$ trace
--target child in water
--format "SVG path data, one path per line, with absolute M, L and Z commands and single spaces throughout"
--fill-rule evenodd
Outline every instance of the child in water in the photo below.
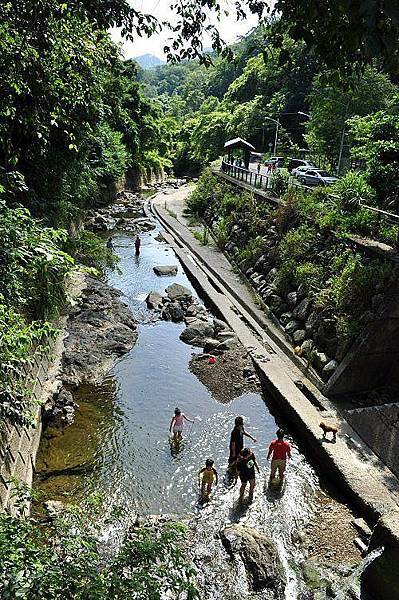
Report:
M 171 420 L 169 431 L 172 432 L 173 429 L 173 438 L 174 442 L 181 441 L 184 422 L 184 420 L 194 423 L 194 420 L 189 418 L 183 413 L 181 411 L 177 406 L 174 411 L 174 415 Z
M 209 496 L 212 490 L 212 486 L 214 479 L 217 486 L 218 482 L 218 476 L 217 472 L 213 466 L 215 462 L 211 459 L 207 459 L 205 464 L 206 466 L 199 471 L 198 476 L 199 484 L 201 480 L 201 476 L 202 474 L 201 491 L 203 496 Z

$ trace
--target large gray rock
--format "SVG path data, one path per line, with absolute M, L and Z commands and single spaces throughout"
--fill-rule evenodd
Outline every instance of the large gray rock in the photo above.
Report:
M 291 320 L 290 323 L 289 321 L 285 327 L 285 330 L 287 334 L 292 336 L 294 332 L 301 328 L 301 323 L 295 320 Z
M 209 322 L 201 321 L 196 322 L 198 323 L 194 323 L 186 327 L 186 328 L 180 335 L 180 339 L 184 342 L 191 345 L 203 347 L 206 339 L 213 338 L 214 334 L 214 329 L 213 325 Z
M 310 298 L 304 298 L 293 311 L 293 314 L 294 318 L 304 321 L 306 320 L 310 312 L 311 307 L 312 303 L 312 299 Z
M 287 313 L 283 313 L 280 317 L 280 322 L 283 327 L 285 327 L 291 320 L 292 322 L 292 313 L 290 312 L 285 312 Z
M 169 298 L 173 301 L 178 300 L 185 300 L 192 298 L 192 291 L 187 288 L 177 283 L 173 283 L 166 288 L 166 293 Z
M 249 580 L 254 591 L 268 590 L 270 595 L 267 597 L 278 599 L 284 597 L 284 591 L 286 583 L 283 566 L 279 558 L 277 550 L 272 540 L 265 535 L 260 533 L 255 529 L 240 525 L 231 525 L 224 528 L 220 533 L 222 542 L 226 550 L 231 557 L 236 560 L 241 560 L 247 572 Z
M 287 298 L 288 305 L 292 308 L 296 306 L 297 302 L 297 292 L 295 291 L 288 293 Z
M 229 330 L 229 327 L 226 322 L 216 318 L 214 318 L 213 321 L 214 328 L 216 333 L 218 333 L 224 331 Z
M 153 267 L 154 272 L 159 276 L 172 276 L 177 275 L 178 269 L 177 265 L 159 265 Z
M 269 298 L 269 299 L 268 303 L 271 310 L 275 312 L 279 309 L 283 302 L 281 298 L 278 295 L 274 294 Z
M 326 354 L 322 352 L 316 351 L 313 356 L 313 363 L 317 370 L 323 370 L 329 361 L 329 359 Z
M 292 337 L 294 342 L 299 345 L 305 340 L 306 336 L 306 331 L 304 330 L 299 329 L 294 332 Z
M 151 291 L 148 295 L 146 299 L 146 303 L 148 308 L 151 309 L 159 309 L 162 305 L 162 297 L 159 293 L 155 291 Z
M 184 311 L 182 307 L 179 302 L 169 302 L 163 309 L 161 313 L 161 318 L 168 321 L 170 320 L 174 322 L 181 322 L 184 317 Z

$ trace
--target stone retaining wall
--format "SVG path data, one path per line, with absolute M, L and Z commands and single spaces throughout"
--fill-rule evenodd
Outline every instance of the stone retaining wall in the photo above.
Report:
M 23 427 L 4 422 L 0 423 L 0 509 L 7 510 L 13 513 L 14 496 L 13 498 L 14 478 L 31 486 L 33 477 L 36 454 L 39 446 L 41 433 L 41 407 L 37 404 L 34 414 L 34 427 Z M 48 378 L 48 372 L 52 357 L 53 344 L 49 349 L 39 354 L 35 354 L 30 365 L 26 364 L 22 370 L 28 384 L 32 386 L 31 391 L 32 402 L 39 402 L 42 395 L 44 386 Z
M 399 464 L 398 460 L 399 450 L 399 403 L 388 404 L 354 409 L 345 411 L 345 416 L 348 421 L 360 436 L 365 440 L 368 445 L 381 459 L 391 470 L 395 475 L 399 477 Z

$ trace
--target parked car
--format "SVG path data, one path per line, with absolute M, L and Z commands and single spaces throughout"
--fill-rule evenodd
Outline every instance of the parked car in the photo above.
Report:
M 296 177 L 298 177 L 302 174 L 303 174 L 310 169 L 315 169 L 315 167 L 314 166 L 310 167 L 301 165 L 303 166 L 299 166 L 292 170 L 291 174 Z
M 299 180 L 302 184 L 310 186 L 324 185 L 322 186 L 330 185 L 336 182 L 338 179 L 337 177 L 329 175 L 326 171 L 318 169 L 310 169 L 299 175 Z
M 266 160 L 264 164 L 267 166 L 267 165 L 274 164 L 278 167 L 282 167 L 284 163 L 284 157 L 278 156 L 273 156 Z
M 291 172 L 300 167 L 305 167 L 314 169 L 316 166 L 312 161 L 305 159 L 290 158 L 288 164 L 288 171 Z

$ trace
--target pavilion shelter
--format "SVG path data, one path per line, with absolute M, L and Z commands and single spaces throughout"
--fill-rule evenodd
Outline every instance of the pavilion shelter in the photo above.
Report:
M 227 141 L 224 145 L 225 150 L 227 150 L 227 159 L 228 163 L 232 164 L 234 159 L 234 151 L 237 150 L 241 151 L 243 157 L 243 161 L 246 169 L 249 169 L 250 158 L 251 152 L 255 151 L 255 147 L 251 144 L 242 138 L 238 137 Z

